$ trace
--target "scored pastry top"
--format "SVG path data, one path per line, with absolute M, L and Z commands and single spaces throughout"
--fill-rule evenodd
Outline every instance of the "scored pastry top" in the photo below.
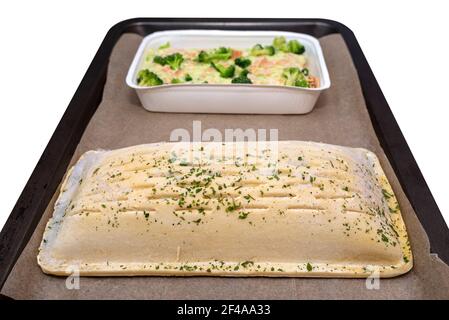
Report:
M 378 270 L 381 276 L 394 276 L 408 271 L 412 266 L 411 251 L 398 203 L 376 156 L 370 151 L 311 142 L 289 141 L 272 142 L 182 143 L 165 143 L 141 145 L 112 151 L 91 151 L 86 153 L 68 173 L 62 186 L 53 217 L 47 225 L 37 260 L 45 272 L 55 274 L 69 274 L 68 268 L 76 264 L 81 274 L 92 275 L 238 275 L 353 277 L 365 277 Z

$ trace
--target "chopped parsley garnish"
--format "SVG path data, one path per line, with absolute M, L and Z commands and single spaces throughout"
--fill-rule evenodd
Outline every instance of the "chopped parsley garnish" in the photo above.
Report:
M 248 201 L 249 203 L 250 201 L 251 200 L 255 200 L 255 198 L 254 198 L 250 195 L 249 194 L 243 197 Z
M 197 267 L 196 266 L 192 266 L 184 265 L 180 267 L 180 270 L 193 271 L 197 269 Z
M 245 268 L 249 266 L 255 265 L 254 264 L 254 262 L 252 261 L 245 261 L 240 264 Z
M 389 193 L 387 190 L 383 189 L 382 188 L 382 193 L 385 198 L 388 199 L 394 196 L 392 195 L 394 194 Z
M 239 219 L 246 219 L 249 214 L 249 212 L 243 212 L 243 211 L 239 213 Z
M 226 212 L 232 212 L 240 208 L 240 204 L 236 204 L 234 200 L 233 199 L 232 204 L 227 207 L 226 208 Z

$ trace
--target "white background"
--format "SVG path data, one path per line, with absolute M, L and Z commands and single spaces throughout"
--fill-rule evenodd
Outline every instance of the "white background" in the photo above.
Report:
M 317 1 L 255 1 L 251 0 L 199 1 L 130 1 L 17 1 L 0 1 L 0 168 L 1 172 L 0 191 L 0 228 L 4 224 L 24 186 L 108 29 L 121 20 L 136 17 L 261 17 L 281 18 L 316 17 L 333 19 L 342 22 L 353 30 L 370 64 L 396 118 L 447 222 L 449 221 L 449 194 L 447 190 L 449 178 L 449 144 L 446 139 L 449 135 L 448 111 L 449 73 L 448 9 L 443 0 L 413 1 Z

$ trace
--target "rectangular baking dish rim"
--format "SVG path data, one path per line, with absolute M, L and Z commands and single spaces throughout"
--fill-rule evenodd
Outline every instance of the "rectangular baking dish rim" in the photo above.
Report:
M 327 89 L 331 86 L 331 82 L 327 67 L 321 47 L 317 38 L 306 34 L 294 32 L 280 31 L 271 30 L 267 31 L 251 30 L 253 31 L 237 30 L 187 29 L 185 30 L 180 30 L 158 31 L 145 36 L 138 48 L 127 73 L 126 78 L 126 82 L 128 86 L 136 90 L 155 90 L 181 86 L 186 87 L 238 87 L 242 86 L 262 89 L 271 88 L 280 89 L 278 88 L 288 89 L 296 91 L 314 91 L 321 92 Z M 165 84 L 161 86 L 155 86 L 151 87 L 141 86 L 136 83 L 136 76 L 146 50 L 150 42 L 159 37 L 166 36 L 177 36 L 181 35 L 194 36 L 208 33 L 224 36 L 232 35 L 236 37 L 250 37 L 259 35 L 276 36 L 287 36 L 301 38 L 305 39 L 311 43 L 314 49 L 320 74 L 320 87 L 316 88 L 305 88 L 289 86 L 273 85 L 230 84 L 191 84 L 187 83 L 175 84 Z

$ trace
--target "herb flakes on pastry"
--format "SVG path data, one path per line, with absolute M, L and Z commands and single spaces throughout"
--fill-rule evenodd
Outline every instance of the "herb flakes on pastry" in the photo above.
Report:
M 396 198 L 376 156 L 369 150 L 302 141 L 280 141 L 268 143 L 162 143 L 141 145 L 110 151 L 90 151 L 85 153 L 66 175 L 51 218 L 47 224 L 39 251 L 38 262 L 45 274 L 68 275 L 76 268 L 81 275 L 98 276 L 172 275 L 181 276 L 206 275 L 217 276 L 366 277 L 377 271 L 381 277 L 394 277 L 412 269 L 412 254 L 406 230 Z

